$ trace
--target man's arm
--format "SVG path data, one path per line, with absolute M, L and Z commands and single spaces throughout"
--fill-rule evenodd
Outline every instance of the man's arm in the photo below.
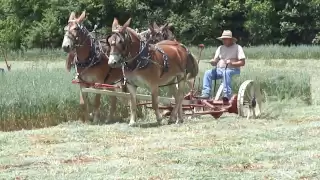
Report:
M 246 59 L 243 49 L 239 44 L 238 47 L 238 56 L 237 60 L 239 61 L 231 61 L 231 65 L 238 67 L 244 66 L 245 64 L 245 59 Z
M 212 66 L 216 66 L 220 59 L 219 54 L 220 56 L 220 47 L 222 46 L 219 46 L 216 51 L 214 56 L 210 61 L 210 62 Z

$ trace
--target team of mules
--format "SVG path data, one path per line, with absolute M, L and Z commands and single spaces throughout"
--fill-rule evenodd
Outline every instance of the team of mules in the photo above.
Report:
M 74 62 L 78 75 L 78 79 L 83 82 L 112 84 L 116 83 L 125 85 L 120 91 L 128 90 L 131 96 L 130 101 L 130 121 L 129 125 L 135 125 L 137 116 L 137 109 L 136 88 L 146 84 L 151 89 L 152 102 L 152 106 L 155 112 L 157 121 L 160 125 L 162 121 L 162 116 L 159 111 L 158 104 L 158 97 L 159 87 L 164 86 L 168 86 L 171 94 L 174 96 L 176 104 L 170 116 L 169 121 L 171 123 L 183 122 L 183 110 L 182 112 L 183 91 L 185 83 L 192 80 L 198 75 L 198 64 L 194 57 L 185 46 L 176 41 L 168 23 L 160 27 L 156 24 L 150 25 L 148 33 L 143 37 L 130 27 L 130 18 L 123 26 L 119 25 L 118 20 L 114 19 L 112 26 L 112 34 L 106 37 L 105 41 L 95 39 L 86 28 L 82 24 L 85 18 L 85 11 L 78 18 L 73 11 L 69 18 L 68 24 L 65 28 L 65 33 L 62 45 L 63 50 L 68 53 L 66 65 L 67 69 L 70 70 L 72 61 Z M 88 105 L 88 94 L 80 91 L 81 120 L 86 122 L 89 118 Z M 96 94 L 94 104 L 94 121 L 99 121 L 101 94 Z M 110 107 L 107 120 L 113 120 L 116 107 L 116 97 L 112 96 L 110 99 Z M 81 83 L 80 88 L 88 87 Z

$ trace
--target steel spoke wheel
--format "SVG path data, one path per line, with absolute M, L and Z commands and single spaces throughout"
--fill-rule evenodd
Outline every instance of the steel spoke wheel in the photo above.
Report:
M 261 112 L 262 101 L 262 97 L 261 90 L 259 84 L 255 82 L 252 80 L 245 80 L 247 81 L 243 82 L 239 88 L 238 97 L 237 99 L 238 115 L 242 117 L 247 117 L 248 119 L 252 116 L 254 118 L 256 118 L 260 116 Z

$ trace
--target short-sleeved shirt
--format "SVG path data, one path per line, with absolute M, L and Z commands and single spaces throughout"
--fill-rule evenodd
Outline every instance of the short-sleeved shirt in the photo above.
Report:
M 226 60 L 230 60 L 233 62 L 241 60 L 239 59 L 244 59 L 246 58 L 242 47 L 239 45 L 235 43 L 232 46 L 228 47 L 223 45 L 219 46 L 215 53 L 214 58 L 214 59 L 217 63 L 217 67 L 220 68 L 225 68 L 226 66 Z M 228 68 L 240 68 L 238 67 L 232 66 L 230 63 L 228 66 Z

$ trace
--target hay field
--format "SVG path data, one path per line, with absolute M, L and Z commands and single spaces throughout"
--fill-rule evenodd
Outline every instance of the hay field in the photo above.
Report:
M 316 179 L 320 178 L 320 153 L 318 137 L 320 133 L 320 125 L 319 121 L 320 109 L 317 105 L 318 99 L 317 95 L 319 84 L 317 77 L 317 55 L 319 47 L 302 47 L 300 51 L 292 53 L 290 48 L 272 53 L 276 47 L 247 48 L 249 60 L 240 77 L 234 79 L 235 92 L 240 83 L 247 79 L 254 79 L 258 81 L 269 96 L 269 101 L 264 107 L 264 112 L 261 118 L 256 120 L 248 120 L 231 115 L 225 114 L 218 121 L 209 116 L 204 116 L 197 119 L 190 119 L 180 126 L 171 125 L 153 128 L 129 127 L 124 123 L 119 123 L 108 125 L 86 125 L 75 121 L 65 122 L 71 120 L 76 120 L 78 100 L 78 87 L 70 83 L 73 75 L 64 70 L 64 55 L 56 51 L 50 52 L 48 56 L 44 55 L 33 59 L 31 55 L 22 56 L 13 54 L 11 57 L 13 70 L 0 76 L 0 104 L 1 114 L 0 118 L 1 130 L 6 131 L 42 127 L 59 124 L 58 126 L 32 130 L 25 130 L 0 133 L 0 179 L 69 179 L 73 178 L 80 179 Z M 155 122 L 152 112 L 147 112 L 139 123 Z M 207 48 L 202 59 L 207 59 L 214 50 Z M 202 72 L 210 66 L 203 60 L 200 65 Z M 103 109 L 107 108 L 107 97 L 104 97 Z M 141 89 L 140 93 L 148 93 L 147 90 Z M 121 116 L 121 111 L 127 110 L 123 108 L 118 111 Z M 197 54 L 196 49 L 192 48 L 193 53 Z M 166 95 L 166 91 L 162 90 L 162 95 Z M 5 67 L 1 61 L 0 67 Z

